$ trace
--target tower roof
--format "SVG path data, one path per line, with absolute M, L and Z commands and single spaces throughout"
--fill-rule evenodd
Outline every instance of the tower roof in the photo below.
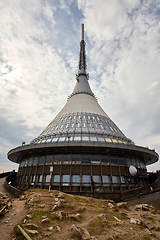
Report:
M 98 103 L 96 98 L 91 89 L 88 81 L 89 79 L 89 75 L 86 71 L 87 68 L 86 63 L 85 42 L 84 37 L 84 24 L 82 24 L 82 38 L 80 44 L 79 69 L 76 78 L 76 84 L 72 93 L 69 97 L 64 107 L 42 133 L 38 137 L 34 139 L 31 143 L 39 143 L 63 141 L 65 142 L 74 141 L 82 141 L 105 142 L 112 142 L 117 143 L 133 144 L 133 142 L 125 136 L 122 132 L 108 116 L 101 107 Z

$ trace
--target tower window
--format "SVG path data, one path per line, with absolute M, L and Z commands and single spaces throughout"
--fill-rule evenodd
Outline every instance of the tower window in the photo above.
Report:
M 119 177 L 117 176 L 112 176 L 112 183 L 115 184 L 119 183 Z
M 59 140 L 59 142 L 63 142 L 65 139 L 65 137 L 60 137 Z
M 72 182 L 75 183 L 80 183 L 80 175 L 72 175 Z
M 102 176 L 102 179 L 103 183 L 110 183 L 110 177 L 108 176 Z
M 90 175 L 82 175 L 82 183 L 90 183 Z
M 53 137 L 52 142 L 56 142 L 58 138 L 56 138 L 58 137 L 54 138 Z
M 125 183 L 125 179 L 124 176 L 121 176 L 121 183 Z
M 104 142 L 104 138 L 100 137 L 98 137 L 98 141 L 103 142 Z
M 42 182 L 43 176 L 44 175 L 39 175 L 38 182 Z
M 90 140 L 93 141 L 97 141 L 97 138 L 93 136 L 90 136 Z
M 54 182 L 56 183 L 60 182 L 60 175 L 54 175 Z
M 74 141 L 81 141 L 81 136 L 75 136 L 74 139 Z
M 87 136 L 82 136 L 82 140 L 85 141 L 89 141 L 89 137 Z
M 69 184 L 70 180 L 70 175 L 62 175 L 62 182 L 68 182 Z
M 46 180 L 45 180 L 47 183 L 50 182 L 50 178 L 51 176 L 50 175 L 46 175 Z
M 96 183 L 100 183 L 101 181 L 100 180 L 100 176 L 96 175 L 94 175 L 93 177 L 92 175 L 93 182 Z
M 35 174 L 32 178 L 32 183 L 34 183 L 36 178 Z

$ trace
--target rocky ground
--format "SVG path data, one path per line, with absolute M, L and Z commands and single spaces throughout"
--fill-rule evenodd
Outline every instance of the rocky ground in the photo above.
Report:
M 145 203 L 145 198 L 140 199 L 136 202 L 132 201 L 128 202 L 115 203 L 110 200 L 103 200 L 87 197 L 67 194 L 57 191 L 53 191 L 33 189 L 28 191 L 27 191 L 18 199 L 12 199 L 12 202 L 5 194 L 0 194 L 0 210 L 6 205 L 4 212 L 0 218 L 0 239 L 7 240 L 16 240 L 27 239 L 22 235 L 24 234 L 28 235 L 28 239 L 57 240 L 70 240 L 74 239 L 81 240 L 137 240 L 156 240 L 160 239 L 160 210 L 150 204 Z
M 21 211 L 21 219 L 16 222 L 25 232 L 32 239 L 40 239 L 47 240 L 51 239 L 56 240 L 62 239 L 67 240 L 75 239 L 88 240 L 130 240 L 151 240 L 160 239 L 160 211 L 151 205 L 143 203 L 141 204 L 131 204 L 126 202 L 116 203 L 110 200 L 100 200 L 93 198 L 66 194 L 58 191 L 38 190 L 28 190 L 20 199 L 14 200 L 12 204 L 17 200 L 16 204 L 22 203 L 21 205 L 25 204 L 25 210 Z M 15 236 L 11 235 L 11 239 L 25 239 L 22 235 L 18 227 L 14 227 Z M 13 215 L 6 213 L 10 216 L 4 216 L 9 218 L 7 223 L 5 218 L 0 220 L 7 226 Z

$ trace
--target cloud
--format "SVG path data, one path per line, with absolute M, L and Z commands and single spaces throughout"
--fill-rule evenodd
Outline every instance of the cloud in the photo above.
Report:
M 100 99 L 100 103 L 104 109 L 123 131 L 129 137 L 133 139 L 136 144 L 141 145 L 146 145 L 155 148 L 159 151 L 160 138 L 159 117 L 160 101 L 159 102 L 160 89 L 159 74 L 160 56 L 159 52 L 160 48 L 159 39 L 160 26 L 159 22 L 160 16 L 160 5 L 158 1 L 96 1 L 88 2 L 79 0 L 78 4 L 84 15 L 84 21 L 86 26 L 88 39 L 92 43 L 89 52 L 90 64 L 96 71 L 91 76 L 95 78 L 90 81 L 95 93 Z
M 64 100 L 60 97 L 65 93 L 66 93 L 69 86 L 71 86 L 71 82 L 67 83 L 67 79 L 71 79 L 71 75 L 65 66 L 65 63 L 62 56 L 59 55 L 55 46 L 49 42 L 51 34 L 47 28 L 48 20 L 52 21 L 52 25 L 54 25 L 55 21 L 53 17 L 54 14 L 48 6 L 44 6 L 40 0 L 39 4 L 33 4 L 33 8 L 29 8 L 30 5 L 25 2 L 23 6 L 17 1 L 14 6 L 14 3 L 2 7 L 3 19 L 1 27 L 1 33 L 2 39 L 0 52 L 1 50 L 3 60 L 1 68 L 1 85 L 3 89 L 1 93 L 0 101 L 2 109 L 5 109 L 6 115 L 10 120 L 23 119 L 27 126 L 43 126 L 43 124 L 53 117 L 53 112 L 55 112 L 55 106 L 52 107 L 52 101 L 56 100 L 61 105 Z M 16 9 L 16 13 L 13 17 L 13 5 Z M 7 24 L 9 29 L 7 29 L 3 26 Z M 10 11 L 10 15 L 5 14 Z M 6 99 L 8 103 L 6 106 Z
M 1 132 L 0 137 L 1 141 L 5 142 L 5 146 L 1 145 L 0 150 L 5 158 L 9 149 L 21 144 L 21 141 L 29 142 L 39 134 L 47 124 L 51 121 L 58 111 L 71 91 L 73 83 L 72 79 L 74 79 L 69 68 L 66 67 L 67 63 L 60 52 L 63 52 L 63 46 L 60 51 L 59 45 L 56 42 L 60 32 L 56 27 L 55 13 L 57 9 L 54 3 L 47 1 L 42 1 L 36 2 L 32 0 L 25 2 L 17 1 L 12 1 L 0 2 L 0 12 L 1 16 L 0 29 L 0 57 L 0 109 L 1 109 L 0 124 Z

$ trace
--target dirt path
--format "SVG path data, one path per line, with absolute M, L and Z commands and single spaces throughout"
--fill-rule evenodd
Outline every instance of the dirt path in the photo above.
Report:
M 14 236 L 13 230 L 14 226 L 18 223 L 24 218 L 26 211 L 24 207 L 25 201 L 21 201 L 18 199 L 13 199 L 12 202 L 12 207 L 9 212 L 5 215 L 5 217 L 0 220 L 0 239 L 5 240 L 10 240 L 15 239 Z
M 131 200 L 127 203 L 129 203 L 129 205 L 134 205 L 144 203 L 150 204 L 156 208 L 160 210 L 160 191 L 158 192 L 157 192 L 145 195 L 133 200 Z
M 0 178 L 0 192 L 4 193 L 8 193 L 4 187 L 5 177 L 4 178 Z

